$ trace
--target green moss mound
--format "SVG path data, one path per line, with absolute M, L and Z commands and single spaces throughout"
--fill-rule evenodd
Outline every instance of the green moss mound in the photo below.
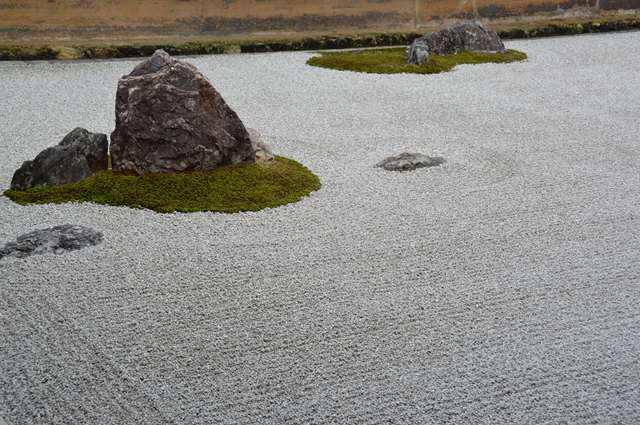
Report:
M 463 52 L 452 55 L 441 56 L 433 55 L 428 63 L 424 65 L 416 65 L 406 64 L 406 48 L 390 48 L 388 49 L 379 49 L 339 52 L 325 52 L 308 60 L 307 64 L 320 67 L 338 70 L 383 74 L 403 73 L 432 74 L 444 72 L 452 70 L 456 65 L 465 64 L 500 63 L 507 63 L 525 60 L 528 56 L 524 53 L 514 50 L 508 50 L 503 53 L 471 52 Z
M 297 201 L 321 187 L 319 178 L 306 168 L 297 162 L 283 157 L 276 157 L 274 161 L 262 164 L 247 164 L 221 167 L 211 172 L 192 172 L 168 174 L 153 174 L 142 176 L 123 175 L 109 171 L 104 171 L 78 183 L 51 187 L 32 188 L 26 191 L 7 190 L 3 194 L 21 205 L 53 203 L 84 202 L 149 209 L 160 213 L 205 211 L 231 213 L 246 211 L 255 211 L 271 207 L 276 207 Z

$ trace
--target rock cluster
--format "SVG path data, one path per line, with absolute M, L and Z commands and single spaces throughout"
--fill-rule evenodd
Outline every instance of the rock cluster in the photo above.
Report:
M 97 245 L 103 241 L 102 233 L 84 226 L 66 224 L 45 229 L 39 229 L 20 236 L 14 242 L 10 242 L 0 249 L 0 259 L 7 257 L 23 258 L 27 256 L 51 253 L 56 254 L 61 254 L 69 251 L 78 250 L 87 247 Z
M 139 174 L 176 172 L 193 170 L 208 171 L 223 165 L 255 161 L 255 154 L 250 137 L 243 123 L 203 74 L 192 65 L 173 58 L 163 51 L 158 49 L 151 58 L 138 65 L 130 74 L 122 77 L 118 84 L 116 100 L 116 127 L 111 136 L 112 167 L 115 171 Z
M 136 66 L 131 73 L 122 77 L 119 82 L 116 97 L 116 127 L 111 136 L 110 152 L 113 171 L 136 174 L 180 172 L 193 170 L 210 171 L 222 165 L 271 160 L 273 156 L 256 131 L 251 136 L 243 123 L 203 74 L 192 65 L 173 58 L 159 49 L 152 57 Z M 33 187 L 59 185 L 78 182 L 108 167 L 109 145 L 106 135 L 93 133 L 77 127 L 58 144 L 39 153 L 34 160 L 25 162 L 14 174 L 10 189 L 23 191 Z
M 90 132 L 82 128 L 76 128 L 64 137 L 58 145 L 48 148 L 38 154 L 34 160 L 24 162 L 20 168 L 15 172 L 10 186 L 12 190 L 26 190 L 33 187 L 42 186 L 51 186 L 78 182 L 102 170 L 106 170 L 108 166 L 108 141 L 106 135 Z
M 444 158 L 440 157 L 430 157 L 426 155 L 418 153 L 410 153 L 406 152 L 398 155 L 389 157 L 375 165 L 388 171 L 411 171 L 420 168 L 438 166 L 445 162 Z
M 407 61 L 411 64 L 421 65 L 427 63 L 431 55 L 443 55 L 454 54 L 466 51 L 474 51 L 505 52 L 505 46 L 496 32 L 485 28 L 480 23 L 464 23 L 437 32 L 431 33 L 419 38 L 415 39 L 408 49 L 408 56 Z

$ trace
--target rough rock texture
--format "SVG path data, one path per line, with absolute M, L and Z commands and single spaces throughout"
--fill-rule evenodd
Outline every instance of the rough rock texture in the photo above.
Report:
M 419 168 L 436 166 L 445 162 L 444 158 L 440 157 L 431 157 L 418 153 L 403 153 L 396 156 L 391 156 L 376 164 L 376 167 L 379 167 L 389 171 L 411 171 Z
M 237 115 L 227 104 L 207 79 L 192 65 L 175 59 L 159 49 L 151 58 L 141 63 L 128 75 L 122 77 L 118 84 L 116 103 L 116 128 L 111 137 L 112 166 L 115 171 L 137 173 L 135 174 L 174 172 L 193 170 L 212 170 L 221 165 L 255 161 L 255 155 L 248 132 Z
M 419 65 L 425 64 L 429 61 L 430 55 L 429 50 L 429 46 L 423 38 L 418 38 L 409 46 L 407 56 L 408 54 L 407 63 Z
M 426 35 L 415 40 L 408 49 L 408 63 L 415 64 L 422 64 L 426 63 L 431 55 L 442 55 L 453 54 L 465 51 L 482 51 L 501 52 L 505 51 L 505 47 L 500 38 L 495 31 L 489 30 L 485 28 L 479 23 L 465 23 L 459 25 Z
M 19 236 L 15 242 L 10 242 L 0 249 L 0 260 L 4 257 L 11 257 L 22 258 L 27 256 L 51 253 L 58 254 L 99 244 L 103 239 L 102 233 L 85 226 L 66 224 L 49 228 L 36 230 L 32 232 Z
M 108 165 L 108 142 L 106 134 L 92 133 L 82 128 L 76 128 L 64 137 L 58 145 L 46 149 L 38 154 L 34 160 L 24 162 L 20 168 L 14 173 L 10 189 L 17 190 L 24 190 L 38 186 L 51 186 L 78 182 L 102 170 L 106 170 Z
M 248 129 L 253 149 L 255 153 L 256 162 L 267 162 L 273 160 L 274 156 L 269 145 L 263 142 L 261 134 L 257 130 L 253 129 Z

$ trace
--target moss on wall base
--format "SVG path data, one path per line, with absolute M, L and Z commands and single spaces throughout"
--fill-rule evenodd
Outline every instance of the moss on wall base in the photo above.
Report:
M 168 42 L 144 44 L 133 43 L 72 45 L 62 46 L 0 45 L 0 60 L 38 60 L 101 59 L 151 56 L 156 49 L 163 49 L 172 55 L 190 55 L 236 53 L 250 53 L 284 51 L 322 50 L 407 45 L 424 33 L 412 31 L 369 34 L 359 34 L 324 36 L 300 36 L 287 39 L 241 40 L 200 39 L 183 42 Z M 524 22 L 516 25 L 502 25 L 495 23 L 491 25 L 503 39 L 516 39 L 618 31 L 624 31 L 640 29 L 640 18 L 610 18 L 599 20 L 561 21 L 532 24 Z

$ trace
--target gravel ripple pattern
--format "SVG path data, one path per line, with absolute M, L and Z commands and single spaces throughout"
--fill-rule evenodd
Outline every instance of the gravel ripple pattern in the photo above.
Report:
M 376 75 L 331 71 L 304 65 L 310 52 L 200 57 L 191 59 L 211 80 L 248 126 L 260 130 L 276 153 L 301 161 L 321 177 L 324 188 L 298 203 L 261 212 L 230 215 L 205 213 L 160 215 L 148 211 L 83 204 L 20 206 L 0 197 L 0 243 L 35 229 L 70 222 L 102 230 L 103 244 L 61 256 L 50 255 L 0 261 L 0 420 L 9 424 L 392 424 L 560 424 L 636 424 L 640 413 L 640 32 L 508 42 L 507 47 L 525 51 L 530 58 L 524 63 L 463 66 L 443 75 Z M 131 70 L 136 61 L 0 63 L 0 191 L 8 188 L 13 170 L 77 126 L 108 134 L 114 127 L 114 95 L 119 76 Z M 442 167 L 392 174 L 373 166 L 382 159 L 408 150 L 446 158 Z

